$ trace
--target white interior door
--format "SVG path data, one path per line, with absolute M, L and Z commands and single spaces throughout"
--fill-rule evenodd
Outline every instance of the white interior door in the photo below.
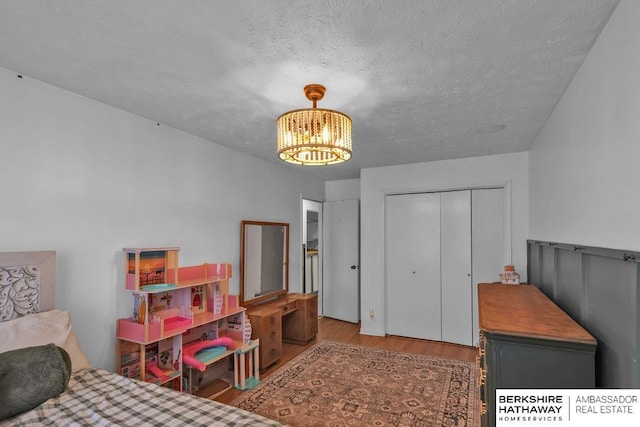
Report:
M 471 264 L 471 190 L 441 193 L 441 253 L 442 321 L 442 341 L 465 345 L 472 345 L 473 339 L 472 297 Z
M 323 205 L 323 246 L 324 250 L 323 281 L 323 315 L 329 317 L 354 323 L 360 320 L 359 275 L 359 200 L 326 201 Z
M 505 250 L 505 239 L 506 235 L 505 224 L 505 191 L 503 188 L 472 190 L 472 252 L 473 260 L 472 273 L 473 295 L 473 344 L 477 346 L 479 334 L 478 320 L 477 283 L 491 283 L 499 280 L 499 274 L 503 269 L 504 265 L 510 263 L 510 259 Z
M 390 334 L 441 341 L 440 247 L 440 196 L 437 192 L 432 194 L 392 195 L 386 197 L 385 253 L 386 331 Z

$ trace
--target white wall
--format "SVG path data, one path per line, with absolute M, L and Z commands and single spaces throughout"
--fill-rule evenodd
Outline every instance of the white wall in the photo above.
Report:
M 640 2 L 633 0 L 622 0 L 596 41 L 591 51 L 535 141 L 530 152 L 530 233 L 531 239 L 640 251 L 640 197 L 638 197 L 640 149 L 640 27 L 637 22 L 640 15 Z
M 360 199 L 360 179 L 348 179 L 346 180 L 341 180 L 327 181 L 325 185 L 326 201 L 336 201 L 343 200 Z
M 477 188 L 495 186 L 506 186 L 511 188 L 512 262 L 526 281 L 526 240 L 528 236 L 528 153 L 523 153 L 511 154 L 432 162 L 408 165 L 365 169 L 361 171 L 361 334 L 380 335 L 385 334 L 384 317 L 384 264 L 385 194 L 400 193 Z M 375 314 L 373 318 L 369 318 L 369 309 L 373 309 Z
M 70 311 L 82 346 L 93 364 L 108 369 L 114 369 L 115 318 L 130 316 L 132 301 L 123 284 L 123 247 L 181 246 L 180 265 L 191 265 L 206 262 L 230 262 L 234 265 L 230 292 L 239 293 L 240 223 L 242 219 L 290 222 L 291 242 L 300 241 L 300 194 L 304 193 L 320 200 L 324 199 L 324 183 L 313 181 L 300 174 L 140 117 L 26 77 L 20 78 L 12 71 L 0 68 L 0 192 L 2 199 L 0 214 L 0 251 L 57 250 L 57 307 Z M 291 291 L 299 290 L 300 253 L 292 250 L 290 266 Z

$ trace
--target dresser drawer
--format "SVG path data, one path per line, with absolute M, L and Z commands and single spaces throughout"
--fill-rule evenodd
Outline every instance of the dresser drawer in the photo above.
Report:
M 297 303 L 294 299 L 294 301 L 291 301 L 286 304 L 283 305 L 281 309 L 282 311 L 282 315 L 286 315 L 291 312 L 295 311 L 297 307 Z
M 282 338 L 282 328 L 281 317 L 277 316 L 271 316 L 266 319 L 266 325 L 263 330 L 261 338 L 261 343 L 264 341 L 266 345 L 270 345 L 280 347 Z
M 261 358 L 260 363 L 260 369 L 261 371 L 265 369 L 273 364 L 278 362 L 281 356 L 281 348 L 277 346 L 260 346 L 260 354 Z
M 252 339 L 260 339 L 260 371 L 279 361 L 282 350 L 282 319 L 279 310 L 272 310 L 268 312 L 257 314 L 248 314 L 252 325 Z

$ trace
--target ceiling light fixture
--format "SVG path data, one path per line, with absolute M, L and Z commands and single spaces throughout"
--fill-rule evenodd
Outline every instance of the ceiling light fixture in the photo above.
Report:
M 313 103 L 313 108 L 293 110 L 282 114 L 277 120 L 277 152 L 280 159 L 287 162 L 300 165 L 327 165 L 340 163 L 349 160 L 352 155 L 352 140 L 351 136 L 352 122 L 350 117 L 338 111 L 316 108 L 317 102 L 323 98 L 326 88 L 318 84 L 311 84 L 304 87 L 305 96 Z

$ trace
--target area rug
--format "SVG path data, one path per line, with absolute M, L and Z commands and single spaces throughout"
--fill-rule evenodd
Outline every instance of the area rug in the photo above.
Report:
M 417 426 L 421 427 L 438 426 L 475 427 L 479 425 L 479 406 L 475 367 L 473 363 L 375 348 L 325 341 L 319 341 L 266 378 L 255 388 L 244 393 L 232 401 L 231 405 L 265 416 L 291 426 Z

